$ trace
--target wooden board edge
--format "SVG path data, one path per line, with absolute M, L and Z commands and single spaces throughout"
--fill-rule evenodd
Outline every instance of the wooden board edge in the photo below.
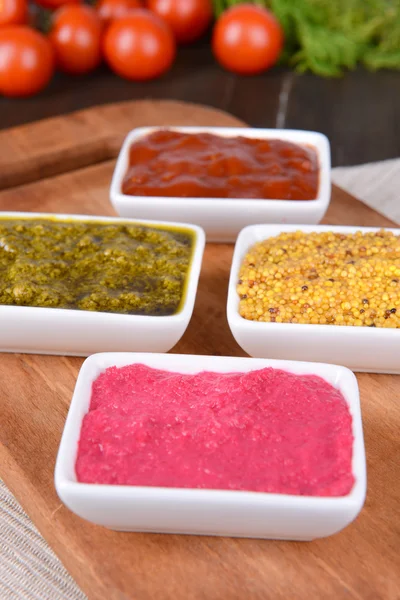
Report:
M 0 145 L 2 152 L 0 159 L 0 190 L 18 186 L 99 163 L 116 157 L 126 134 L 132 129 L 141 126 L 162 126 L 167 122 L 171 125 L 217 125 L 235 127 L 243 127 L 245 123 L 223 111 L 211 107 L 170 100 L 142 100 L 102 105 L 0 131 Z

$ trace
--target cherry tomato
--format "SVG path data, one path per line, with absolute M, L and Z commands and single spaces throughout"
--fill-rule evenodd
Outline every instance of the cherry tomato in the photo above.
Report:
M 221 15 L 214 28 L 212 44 L 214 54 L 219 63 L 228 70 L 244 75 L 256 74 L 266 70 L 275 64 L 278 59 L 283 46 L 283 32 L 281 26 L 272 13 L 262 7 L 250 4 L 240 4 L 229 9 Z
M 166 72 L 171 66 L 176 54 L 176 47 L 173 33 L 167 24 L 156 15 L 147 10 L 141 9 L 136 9 L 127 16 L 112 22 L 105 33 L 103 47 L 105 58 L 112 70 L 126 79 L 141 81 L 155 78 Z
M 79 4 L 83 1 L 81 0 L 35 0 L 35 3 L 45 8 L 49 9 L 54 10 L 65 4 Z
M 65 72 L 73 74 L 84 74 L 96 68 L 101 61 L 101 47 L 102 23 L 96 11 L 89 6 L 72 4 L 61 7 L 54 13 L 52 26 L 49 37 L 54 48 L 58 68 Z
M 28 12 L 27 7 L 27 0 L 0 0 L 0 26 L 9 25 L 14 25 L 25 24 L 27 21 Z
M 54 71 L 54 57 L 52 47 L 46 38 L 40 33 L 22 25 L 17 25 L 0 28 L 0 94 L 13 97 L 34 95 L 42 90 L 49 83 Z
M 143 7 L 141 0 L 100 0 L 96 7 L 98 13 L 103 23 L 108 24 L 112 21 L 118 18 L 121 18 L 127 15 L 132 9 L 139 8 Z
M 170 26 L 178 43 L 187 43 L 192 42 L 201 37 L 205 32 L 211 22 L 213 13 L 211 0 L 148 0 L 147 7 L 166 21 Z

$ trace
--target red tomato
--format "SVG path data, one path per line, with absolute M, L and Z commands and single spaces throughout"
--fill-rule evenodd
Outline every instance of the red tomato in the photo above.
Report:
M 49 9 L 54 10 L 65 4 L 79 4 L 83 1 L 81 0 L 35 0 L 35 3 L 38 4 L 43 7 Z
M 192 42 L 201 37 L 205 32 L 211 22 L 213 13 L 211 0 L 148 0 L 147 7 L 157 14 L 169 24 L 173 32 L 178 43 L 187 43 Z
M 96 68 L 101 61 L 101 47 L 102 23 L 97 13 L 93 8 L 83 5 L 65 5 L 55 12 L 49 38 L 55 50 L 56 62 L 60 70 L 73 74 L 84 74 Z
M 284 41 L 282 28 L 272 13 L 261 7 L 250 4 L 240 4 L 229 9 L 221 15 L 214 28 L 212 44 L 214 54 L 219 63 L 228 70 L 244 75 L 252 75 L 265 71 L 276 63 L 282 50 Z
M 176 48 L 174 37 L 168 25 L 156 15 L 146 10 L 136 9 L 127 16 L 111 23 L 104 36 L 103 49 L 106 60 L 113 71 L 127 79 L 141 81 L 155 78 L 166 72 L 171 66 L 175 58 Z
M 54 71 L 54 58 L 53 51 L 49 42 L 42 34 L 27 27 L 17 25 L 0 28 L 0 94 L 13 97 L 34 95 L 43 89 L 49 83 Z
M 0 0 L 0 26 L 9 25 L 14 25 L 25 24 L 27 21 L 28 12 L 27 9 L 27 0 Z
M 127 15 L 132 9 L 139 8 L 143 7 L 141 0 L 100 0 L 96 6 L 97 11 L 100 17 L 104 23 L 108 24 L 112 21 L 118 18 L 121 18 Z

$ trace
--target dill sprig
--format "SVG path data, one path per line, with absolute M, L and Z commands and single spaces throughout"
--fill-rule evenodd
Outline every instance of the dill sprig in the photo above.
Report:
M 310 71 L 318 75 L 329 77 L 341 76 L 346 69 L 354 69 L 359 62 L 371 70 L 386 69 L 400 69 L 400 0 L 257 0 L 253 3 L 269 7 L 281 23 L 285 33 L 285 48 L 281 61 L 290 65 L 300 72 Z M 214 0 L 215 13 L 217 17 L 228 7 L 243 2 L 243 0 Z

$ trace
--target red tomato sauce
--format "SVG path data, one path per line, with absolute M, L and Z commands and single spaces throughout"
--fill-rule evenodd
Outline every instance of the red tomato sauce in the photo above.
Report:
M 109 368 L 99 376 L 93 385 L 90 409 L 84 418 L 80 437 L 76 467 L 77 481 L 89 483 L 238 490 L 318 496 L 343 496 L 350 492 L 354 484 L 352 469 L 352 419 L 346 401 L 338 390 L 319 377 L 294 375 L 284 371 L 268 368 L 248 373 L 227 373 L 205 372 L 189 375 L 153 369 L 143 365 L 132 365 L 121 368 Z
M 318 157 L 315 149 L 280 140 L 265 140 L 240 137 L 225 137 L 206 133 L 188 134 L 164 130 L 159 130 L 133 143 L 130 149 L 130 164 L 122 185 L 122 193 L 134 196 L 230 198 L 272 199 L 291 200 L 311 200 L 316 198 L 318 193 L 319 177 Z

